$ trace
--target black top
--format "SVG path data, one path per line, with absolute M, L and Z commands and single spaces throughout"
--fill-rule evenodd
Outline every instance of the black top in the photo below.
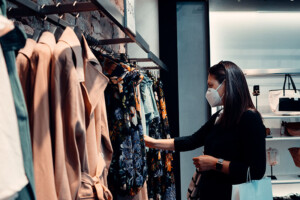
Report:
M 250 167 L 251 180 L 261 179 L 264 175 L 266 167 L 265 127 L 259 113 L 248 110 L 249 111 L 244 112 L 238 125 L 230 129 L 223 129 L 220 124 L 215 124 L 215 121 L 219 112 L 215 113 L 200 129 L 191 136 L 179 137 L 175 138 L 174 144 L 176 151 L 187 151 L 195 149 L 204 145 L 204 154 L 230 161 L 229 171 L 228 175 L 214 170 L 202 172 L 201 179 L 199 184 L 200 198 L 202 200 L 231 200 L 231 196 L 232 184 L 237 184 L 246 182 L 247 170 Z

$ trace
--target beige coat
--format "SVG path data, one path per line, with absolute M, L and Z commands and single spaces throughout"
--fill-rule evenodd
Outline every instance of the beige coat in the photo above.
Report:
M 84 76 L 84 67 L 82 57 L 82 50 L 79 41 L 72 29 L 67 27 L 56 45 L 54 49 L 51 78 L 51 101 L 53 137 L 55 138 L 54 143 L 54 167 L 56 191 L 59 200 L 76 200 L 81 181 L 81 171 L 88 171 L 86 152 L 86 133 L 85 108 L 82 91 Z
M 56 188 L 59 199 L 113 199 L 107 187 L 106 178 L 112 155 L 112 147 L 110 141 L 108 129 L 104 96 L 104 90 L 108 82 L 108 78 L 103 74 L 100 64 L 93 54 L 84 39 L 82 47 L 76 35 L 71 28 L 66 28 L 54 50 L 51 87 L 52 108 L 53 114 L 53 122 L 55 141 L 55 176 Z
M 85 77 L 83 85 L 84 90 L 83 90 L 86 112 L 86 122 L 87 126 L 86 137 L 88 158 L 89 172 L 84 175 L 82 189 L 80 193 L 80 197 L 85 198 L 89 197 L 90 198 L 94 197 L 90 186 L 94 186 L 96 189 L 98 199 L 112 199 L 112 196 L 107 187 L 107 177 L 113 151 L 109 135 L 105 101 L 104 94 L 105 89 L 109 80 L 102 72 L 102 67 L 91 51 L 85 39 L 83 39 L 83 57 Z M 90 187 L 90 193 L 85 189 Z
M 16 65 L 21 84 L 23 91 L 28 112 L 30 126 L 31 132 L 32 134 L 33 122 L 33 105 L 32 107 L 33 97 L 34 88 L 35 74 L 34 70 L 32 67 L 30 59 L 36 43 L 35 41 L 31 39 L 27 39 L 26 42 L 24 49 L 20 49 L 16 59 Z
M 37 200 L 46 200 L 50 199 L 53 200 L 57 199 L 54 181 L 54 175 L 51 140 L 50 127 L 50 112 L 49 107 L 50 105 L 49 101 L 50 67 L 53 50 L 56 43 L 53 33 L 48 32 L 44 32 L 35 46 L 31 58 L 31 64 L 35 75 L 33 99 L 32 106 L 33 104 L 33 123 L 32 142 L 33 162 L 35 179 Z

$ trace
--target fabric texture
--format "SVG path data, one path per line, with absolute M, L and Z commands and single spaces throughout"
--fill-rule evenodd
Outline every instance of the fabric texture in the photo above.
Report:
M 5 59 L 9 76 L 13 97 L 17 116 L 18 122 L 18 126 L 20 137 L 24 166 L 26 175 L 29 182 L 19 193 L 18 199 L 27 200 L 27 199 L 34 200 L 36 199 L 35 190 L 34 176 L 33 171 L 32 154 L 30 136 L 29 124 L 28 115 L 25 102 L 24 97 L 18 76 L 15 63 L 15 52 L 24 47 L 26 41 L 26 37 L 25 32 L 16 26 L 15 29 L 0 38 L 0 41 Z M 1 10 L 0 15 L 6 16 L 6 1 L 0 0 L 0 6 Z
M 197 171 L 199 170 L 197 168 L 196 171 L 194 173 L 188 188 L 187 195 L 187 199 L 190 200 L 200 200 L 199 187 L 198 187 L 200 182 L 201 176 L 201 172 Z
M 18 193 L 24 186 L 28 184 L 27 178 L 25 174 L 23 158 L 21 147 L 20 137 L 16 112 L 9 78 L 1 46 L 0 44 L 0 96 L 6 98 L 0 98 L 0 121 L 1 125 L 0 144 L 0 160 L 2 161 L 0 164 L 0 199 L 7 199 L 13 196 L 18 195 Z
M 14 29 L 14 25 L 12 21 L 7 19 L 7 18 L 1 15 L 0 16 L 0 37 L 6 34 L 10 31 Z
M 118 194 L 117 193 L 114 197 L 114 199 L 119 200 L 146 200 L 150 199 L 148 197 L 147 186 L 147 182 L 145 182 L 143 186 L 139 192 L 135 195 L 134 196 L 126 195 L 127 196 L 122 196 Z
M 32 133 L 32 143 L 33 159 L 35 178 L 37 200 L 50 199 L 57 199 L 55 187 L 53 163 L 52 146 L 50 127 L 50 104 L 49 100 L 50 78 L 50 68 L 52 55 L 56 42 L 53 34 L 49 32 L 44 32 L 35 46 L 31 56 L 31 64 L 32 70 L 29 76 L 33 76 L 34 80 L 33 98 L 33 102 L 27 102 L 27 104 L 31 104 L 33 113 L 31 113 L 33 122 Z
M 145 116 L 147 128 L 146 133 L 148 134 L 149 132 L 148 127 L 149 129 L 149 124 L 151 123 L 153 119 L 159 117 L 159 114 L 155 98 L 153 91 L 153 80 L 151 79 L 147 76 L 145 76 L 141 83 L 140 90 L 141 88 L 141 96 L 142 98 Z
M 90 197 L 107 200 L 112 199 L 112 195 L 108 188 L 107 181 L 108 171 L 112 157 L 113 151 L 109 135 L 104 92 L 105 89 L 109 80 L 102 72 L 102 67 L 91 51 L 85 39 L 83 37 L 83 47 L 84 75 L 84 81 L 82 85 L 86 116 L 86 140 L 88 164 L 89 171 L 86 171 L 82 180 L 82 185 L 79 191 L 79 197 L 83 199 Z M 94 188 L 96 191 L 96 195 L 93 195 Z
M 137 94 L 137 87 L 141 80 L 141 76 L 139 72 L 131 69 L 128 65 L 122 64 L 117 65 L 115 64 L 111 64 L 106 61 L 104 67 L 106 75 L 110 78 L 110 82 L 106 90 L 107 106 L 108 120 L 109 124 L 110 136 L 114 151 L 108 179 L 110 188 L 112 192 L 123 196 L 129 195 L 130 196 L 135 196 L 142 188 L 147 177 L 147 169 L 145 147 L 143 136 L 143 131 L 140 114 L 140 105 Z
M 34 87 L 35 75 L 35 71 L 32 67 L 30 59 L 32 55 L 36 43 L 35 41 L 31 39 L 27 39 L 26 42 L 25 47 L 19 50 L 16 60 L 16 64 L 19 77 L 23 92 L 25 100 L 27 107 L 28 114 L 31 133 L 33 132 L 33 99 Z
M 224 174 L 214 170 L 202 172 L 201 179 L 199 184 L 200 198 L 202 200 L 210 200 L 219 199 L 230 200 L 231 196 L 232 184 L 238 184 L 246 182 L 246 175 L 248 167 L 250 166 L 250 173 L 253 180 L 261 179 L 265 172 L 266 167 L 265 138 L 265 127 L 260 116 L 260 114 L 249 110 L 249 111 L 244 112 L 239 123 L 236 127 L 229 129 L 223 129 L 219 123 L 215 124 L 214 123 L 219 112 L 215 113 L 197 132 L 190 136 L 175 138 L 174 142 L 176 151 L 188 151 L 204 145 L 204 154 L 230 161 L 229 171 L 229 175 Z
M 72 29 L 67 27 L 61 36 L 54 48 L 51 73 L 51 104 L 52 116 L 51 114 L 54 142 L 54 168 L 56 192 L 59 199 L 77 199 L 77 197 L 81 182 L 81 173 L 88 171 L 87 155 L 86 150 L 86 135 L 85 106 L 82 91 L 82 86 L 84 79 L 84 66 L 82 56 L 82 50 L 81 45 L 76 35 Z
M 149 176 L 148 181 L 148 189 L 149 199 L 154 199 L 175 200 L 176 198 L 175 179 L 173 167 L 173 152 L 154 149 L 150 149 L 147 153 L 148 169 Z M 171 134 L 169 128 L 169 124 L 167 114 L 165 99 L 163 89 L 163 85 L 161 81 L 155 79 L 149 72 L 146 76 L 153 81 L 153 88 L 151 88 L 154 95 L 157 108 L 159 112 L 159 116 L 153 119 L 149 126 L 149 136 L 158 139 L 162 139 L 171 138 Z
M 141 112 L 141 120 L 143 131 L 144 134 L 149 135 L 149 133 L 147 131 L 146 124 L 146 120 L 144 107 L 144 103 L 142 99 L 141 88 L 141 84 L 139 84 L 139 86 L 137 88 L 137 94 L 140 102 Z

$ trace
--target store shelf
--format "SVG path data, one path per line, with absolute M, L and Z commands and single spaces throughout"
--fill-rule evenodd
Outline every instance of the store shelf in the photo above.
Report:
M 300 115 L 277 115 L 273 113 L 265 113 L 267 114 L 262 114 L 262 118 L 265 119 L 289 119 L 296 118 L 300 118 Z
M 271 128 L 272 138 L 266 138 L 266 141 L 287 141 L 296 140 L 300 140 L 300 136 L 291 136 L 281 135 L 280 133 L 280 129 L 272 129 Z
M 273 197 L 281 197 L 289 195 L 293 193 L 300 193 L 300 183 L 292 183 L 288 184 L 286 183 L 284 184 L 273 184 L 272 187 Z
M 300 75 L 300 71 L 299 68 L 280 68 L 276 69 L 247 69 L 243 70 L 245 76 L 281 76 L 286 74 L 295 75 Z
M 271 181 L 273 185 L 274 184 L 281 184 L 296 183 L 300 183 L 300 179 L 299 175 L 278 175 L 276 176 L 277 180 L 273 180 Z M 300 172 L 299 173 L 300 175 Z

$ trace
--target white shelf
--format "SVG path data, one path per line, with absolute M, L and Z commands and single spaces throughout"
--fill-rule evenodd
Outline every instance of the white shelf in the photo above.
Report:
M 265 119 L 289 119 L 296 118 L 300 118 L 300 115 L 277 115 L 273 113 L 265 113 L 267 114 L 262 114 L 262 118 Z
M 287 141 L 296 140 L 300 140 L 300 136 L 292 136 L 280 135 L 280 129 L 271 129 L 271 133 L 273 134 L 270 134 L 274 137 L 270 138 L 266 138 L 266 141 Z
M 273 180 L 271 181 L 273 185 L 274 184 L 283 184 L 296 183 L 300 183 L 300 177 L 297 175 L 278 175 L 276 176 L 277 180 Z
M 300 193 L 299 187 L 300 189 L 300 183 L 292 183 L 288 184 L 286 183 L 284 184 L 273 184 L 272 187 L 273 197 L 281 197 L 296 193 Z
M 300 75 L 300 69 L 298 68 L 280 68 L 276 69 L 247 69 L 243 70 L 245 76 L 281 76 L 285 74 L 298 75 Z

